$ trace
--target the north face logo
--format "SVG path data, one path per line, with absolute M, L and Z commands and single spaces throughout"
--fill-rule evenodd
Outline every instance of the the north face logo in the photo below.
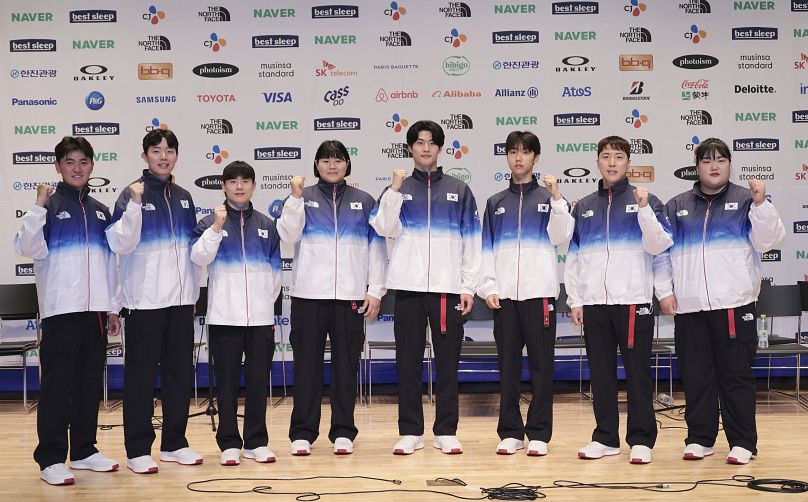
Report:
M 56 216 L 59 220 L 67 219 L 71 218 L 71 215 L 66 211 L 60 211 Z
M 505 213 L 505 208 L 503 207 L 498 207 L 495 212 L 494 214 L 496 215 L 500 215 Z
M 752 313 L 747 313 L 742 316 L 742 320 L 745 321 L 751 321 L 755 318 L 754 317 Z
M 319 208 L 319 206 L 318 202 L 310 200 L 304 203 L 305 206 L 315 208 Z
M 156 210 L 155 206 L 151 203 L 145 203 L 142 205 L 142 209 L 145 211 L 154 211 Z

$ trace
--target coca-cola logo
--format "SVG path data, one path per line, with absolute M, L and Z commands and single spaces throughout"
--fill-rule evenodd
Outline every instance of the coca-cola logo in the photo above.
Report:
M 709 88 L 710 80 L 708 79 L 688 80 L 686 79 L 682 81 L 681 88 L 684 89 L 705 89 Z

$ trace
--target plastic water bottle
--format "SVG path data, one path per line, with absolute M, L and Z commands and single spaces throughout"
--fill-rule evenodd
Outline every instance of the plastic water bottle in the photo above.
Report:
M 769 347 L 769 320 L 765 314 L 761 314 L 759 319 L 758 334 L 758 347 L 764 349 Z

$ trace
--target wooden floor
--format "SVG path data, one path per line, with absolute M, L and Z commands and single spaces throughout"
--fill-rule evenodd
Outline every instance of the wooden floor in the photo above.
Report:
M 366 476 L 402 480 L 401 486 L 372 480 L 251 481 L 220 481 L 206 488 L 248 490 L 257 485 L 272 486 L 271 492 L 340 492 L 353 490 L 428 489 L 427 481 L 440 477 L 461 479 L 471 486 L 493 487 L 512 482 L 550 487 L 556 479 L 586 482 L 664 482 L 727 478 L 737 474 L 766 478 L 808 479 L 808 412 L 784 395 L 762 392 L 758 395 L 759 456 L 746 466 L 734 466 L 724 463 L 728 448 L 722 431 L 713 456 L 701 461 L 682 461 L 681 456 L 685 434 L 681 415 L 658 416 L 661 426 L 651 465 L 629 465 L 627 447 L 623 445 L 621 455 L 593 461 L 577 460 L 576 450 L 588 442 L 594 422 L 590 401 L 575 392 L 555 395 L 554 432 L 548 457 L 534 458 L 520 452 L 512 456 L 495 455 L 498 396 L 491 394 L 461 394 L 461 417 L 459 435 L 464 447 L 464 454 L 451 456 L 431 448 L 432 432 L 425 434 L 426 448 L 410 456 L 392 456 L 391 449 L 397 438 L 396 396 L 375 396 L 372 406 L 357 406 L 356 417 L 359 432 L 353 456 L 333 456 L 327 436 L 330 411 L 324 398 L 320 440 L 315 443 L 311 457 L 291 457 L 287 433 L 292 406 L 291 398 L 269 412 L 270 445 L 279 457 L 275 464 L 258 464 L 246 459 L 238 468 L 218 465 L 219 453 L 207 416 L 190 419 L 187 433 L 191 446 L 204 455 L 204 465 L 192 467 L 161 463 L 158 475 L 137 475 L 125 468 L 122 427 L 98 431 L 99 450 L 122 463 L 119 473 L 75 472 L 76 484 L 69 487 L 52 487 L 39 480 L 32 453 L 36 445 L 36 412 L 26 414 L 18 402 L 0 402 L 0 473 L 5 501 L 24 500 L 122 500 L 217 500 L 224 495 L 191 493 L 186 487 L 188 482 L 216 478 L 283 478 L 309 476 Z M 542 490 L 550 500 L 593 500 L 606 497 L 639 500 L 672 500 L 681 496 L 634 490 L 617 492 L 595 489 L 558 488 Z M 740 488 L 702 486 L 685 496 L 714 500 L 769 499 L 779 496 Z M 457 500 L 446 496 L 422 492 L 326 496 L 321 500 L 420 500 Z M 481 497 L 479 488 L 469 487 L 432 487 L 466 497 Z M 121 409 L 110 412 L 101 409 L 100 424 L 121 424 Z M 261 500 L 261 495 L 247 492 L 241 495 L 227 495 L 228 499 Z M 807 495 L 778 495 L 789 500 L 808 500 Z M 268 500 L 295 500 L 293 495 L 276 495 Z M 425 413 L 429 422 L 434 409 L 425 403 Z M 152 453 L 157 457 L 160 431 Z M 625 431 L 624 415 L 621 434 Z

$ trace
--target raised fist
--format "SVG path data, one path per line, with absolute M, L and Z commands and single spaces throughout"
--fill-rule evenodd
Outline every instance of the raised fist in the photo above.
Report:
M 760 205 L 764 202 L 766 193 L 765 184 L 763 181 L 755 179 L 750 179 L 748 183 L 750 188 L 751 195 L 753 200 L 756 205 Z
M 407 176 L 407 170 L 394 170 L 393 172 L 392 181 L 390 189 L 395 192 L 398 192 L 403 182 Z
M 218 234 L 222 229 L 227 217 L 227 209 L 223 204 L 214 208 L 214 221 L 212 227 Z
M 130 192 L 131 196 L 131 200 L 139 204 L 142 203 L 142 196 L 144 192 L 144 182 L 136 182 L 131 184 L 128 188 Z
M 304 186 L 305 176 L 294 176 L 290 182 L 291 194 L 294 197 L 300 199 L 302 196 Z
M 550 192 L 554 200 L 561 200 L 561 195 L 558 186 L 557 179 L 554 175 L 546 174 L 543 178 L 546 187 Z
M 644 207 L 648 205 L 649 191 L 643 187 L 639 187 L 634 190 L 633 194 L 636 201 L 639 207 Z
M 54 189 L 51 185 L 45 184 L 39 184 L 37 188 L 37 194 L 35 203 L 37 206 L 44 207 L 44 205 L 50 196 L 54 193 Z

